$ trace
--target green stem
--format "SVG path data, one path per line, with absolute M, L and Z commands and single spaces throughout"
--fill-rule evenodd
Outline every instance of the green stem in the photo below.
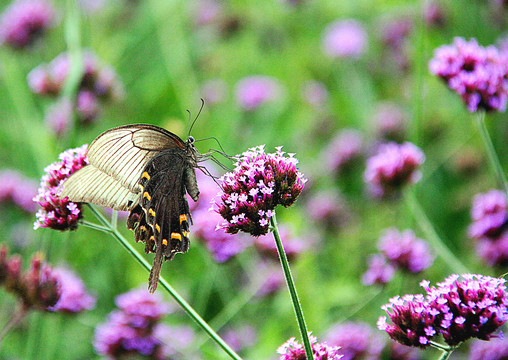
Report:
M 454 350 L 450 350 L 448 351 L 443 351 L 440 357 L 439 356 L 439 360 L 445 360 L 449 359 L 449 358 L 451 355 L 453 351 Z
M 439 236 L 437 233 L 418 200 L 413 189 L 409 189 L 404 193 L 404 198 L 416 221 L 424 233 L 427 239 L 438 255 L 442 257 L 452 270 L 460 274 L 463 273 L 469 273 L 467 268 L 450 250 Z
M 0 347 L 2 342 L 2 341 L 9 332 L 16 326 L 17 326 L 27 313 L 27 309 L 23 305 L 19 305 L 17 309 L 14 312 L 8 321 L 5 325 L 3 329 L 0 330 Z
M 278 230 L 276 218 L 274 213 L 270 220 L 270 225 L 271 225 L 280 260 L 293 305 L 303 342 L 307 359 L 309 360 L 313 359 L 313 354 L 305 320 L 292 275 L 289 264 Z
M 173 288 L 161 275 L 159 282 L 162 286 L 185 311 L 231 358 L 237 360 L 242 360 L 240 356 L 225 343 L 224 341 L 200 316 Z M 133 246 L 119 233 L 117 229 L 114 229 L 104 216 L 92 205 L 88 204 L 89 208 L 101 223 L 105 227 L 109 229 L 109 233 L 120 243 L 129 254 L 135 258 L 140 265 L 150 272 L 151 266 Z
M 81 221 L 80 225 L 88 227 L 93 229 L 96 230 L 109 233 L 110 231 L 110 229 L 106 227 L 90 222 L 85 220 Z
M 453 348 L 448 347 L 450 346 L 443 345 L 439 343 L 432 341 L 430 341 L 429 344 L 433 347 L 438 349 L 444 352 L 453 351 Z
M 494 146 L 488 132 L 485 122 L 485 111 L 480 111 L 477 116 L 476 122 L 479 128 L 483 141 L 485 145 L 487 154 L 490 164 L 496 175 L 498 184 L 505 193 L 508 200 L 508 185 L 507 180 L 498 157 L 495 150 Z

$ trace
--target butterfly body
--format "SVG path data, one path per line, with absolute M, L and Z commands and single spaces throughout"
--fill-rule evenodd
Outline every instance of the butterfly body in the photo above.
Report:
M 135 232 L 135 240 L 143 242 L 147 253 L 156 252 L 149 282 L 149 291 L 155 291 L 163 261 L 172 259 L 176 253 L 186 253 L 189 248 L 189 230 L 191 219 L 186 193 L 190 195 L 193 200 L 197 201 L 199 194 L 195 171 L 200 155 L 194 145 L 192 136 L 185 143 L 176 135 L 153 125 L 138 124 L 123 126 L 106 131 L 94 140 L 90 146 L 87 153 L 90 163 L 71 176 L 63 185 L 62 197 L 68 196 L 72 202 L 88 202 L 111 207 L 117 210 L 130 210 L 126 226 Z

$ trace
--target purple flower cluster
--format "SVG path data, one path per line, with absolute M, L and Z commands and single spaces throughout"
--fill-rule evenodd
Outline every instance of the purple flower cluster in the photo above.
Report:
M 406 70 L 409 66 L 409 61 L 407 51 L 407 47 L 408 39 L 413 29 L 414 20 L 406 15 L 387 20 L 382 26 L 381 33 L 381 39 L 390 53 L 394 63 L 401 69 Z
M 8 258 L 8 249 L 3 245 L 0 249 L 0 285 L 6 290 L 16 295 L 19 299 L 25 309 L 33 309 L 46 310 L 48 307 L 53 306 L 58 302 L 61 292 L 57 277 L 51 267 L 43 262 L 39 254 L 35 255 L 31 260 L 31 265 L 29 270 L 22 272 L 22 258 L 18 255 L 14 255 Z
M 45 0 L 16 0 L 9 6 L 5 10 L 0 19 L 0 44 L 7 44 L 13 48 L 17 49 L 21 49 L 31 45 L 46 32 L 51 27 L 55 24 L 55 11 L 51 3 Z
M 63 103 L 57 103 L 50 112 L 46 115 L 46 121 L 56 134 L 60 134 L 65 132 L 71 121 L 72 115 L 71 107 L 74 107 L 80 121 L 85 124 L 92 122 L 97 116 L 100 110 L 100 101 L 114 100 L 123 97 L 123 89 L 112 67 L 108 66 L 101 66 L 99 61 L 95 55 L 90 52 L 83 52 L 83 72 L 75 103 L 71 106 L 67 99 L 62 99 Z M 35 94 L 50 96 L 57 96 L 61 94 L 69 73 L 71 67 L 69 54 L 65 52 L 57 56 L 51 63 L 41 65 L 32 70 L 28 75 L 28 82 L 31 89 Z
M 88 145 L 86 144 L 79 148 L 67 150 L 59 155 L 60 161 L 55 162 L 45 168 L 46 174 L 42 176 L 38 193 L 39 194 L 32 199 L 42 207 L 36 214 L 36 220 L 34 224 L 34 229 L 41 227 L 48 227 L 57 230 L 75 230 L 78 224 L 78 220 L 82 217 L 81 204 L 70 202 L 68 198 L 60 199 L 57 195 L 60 186 L 65 179 L 84 166 L 88 164 L 86 153 Z
M 236 99 L 238 103 L 244 110 L 249 111 L 254 110 L 268 102 L 275 100 L 281 96 L 283 91 L 281 85 L 277 79 L 269 76 L 256 75 L 254 76 L 246 77 L 242 79 L 236 84 L 235 89 Z
M 170 309 L 168 304 L 162 301 L 161 295 L 151 294 L 145 289 L 136 289 L 116 297 L 116 303 L 119 308 L 110 314 L 107 321 L 96 328 L 94 346 L 98 354 L 107 356 L 113 360 L 125 356 L 143 355 L 153 359 L 166 359 L 169 351 L 161 340 L 168 331 L 168 327 L 160 322 L 164 315 L 168 313 Z M 177 342 L 177 338 L 171 340 Z
M 0 173 L 0 202 L 12 202 L 27 212 L 35 211 L 35 205 L 32 199 L 37 193 L 37 186 L 35 182 L 25 177 L 15 170 L 2 170 Z
M 318 343 L 316 337 L 309 334 L 313 356 L 314 360 L 339 360 L 344 356 L 340 354 L 340 346 L 330 346 L 325 343 Z M 291 338 L 277 349 L 277 353 L 281 355 L 279 359 L 282 360 L 300 360 L 306 358 L 305 354 L 305 350 L 303 344 L 300 344 L 294 337 Z
M 368 159 L 364 176 L 364 180 L 368 183 L 370 192 L 376 197 L 382 198 L 391 196 L 404 185 L 408 183 L 416 183 L 421 178 L 421 174 L 418 168 L 423 164 L 425 157 L 423 153 L 418 147 L 411 143 L 406 142 L 402 144 L 390 143 L 380 145 L 377 154 Z
M 390 141 L 399 142 L 403 140 L 406 132 L 406 123 L 405 114 L 399 106 L 391 102 L 382 102 L 377 105 L 376 113 L 374 116 L 373 120 L 377 136 Z
M 268 232 L 270 219 L 274 213 L 275 207 L 281 205 L 287 207 L 293 204 L 303 189 L 306 180 L 296 166 L 298 162 L 293 153 L 286 155 L 279 146 L 275 153 L 265 153 L 264 146 L 257 146 L 236 157 L 235 170 L 231 173 L 227 173 L 220 178 L 222 190 L 219 194 L 220 199 L 215 200 L 216 211 L 227 221 L 219 224 L 217 228 L 225 229 L 226 232 L 234 234 L 241 230 L 254 236 L 264 235 Z
M 61 296 L 57 303 L 53 306 L 48 308 L 48 310 L 56 312 L 73 313 L 77 313 L 86 310 L 92 309 L 95 305 L 95 298 L 88 293 L 81 279 L 71 271 L 65 268 L 60 267 L 54 269 L 53 273 L 57 280 L 61 291 Z
M 369 257 L 368 262 L 368 270 L 363 274 L 362 278 L 362 282 L 366 285 L 381 284 L 385 284 L 391 281 L 395 273 L 395 267 L 390 263 L 388 263 L 386 257 L 381 254 L 374 254 Z
M 367 323 L 359 323 L 349 322 L 347 323 L 339 324 L 332 327 L 327 333 L 325 338 L 327 343 L 330 344 L 340 346 L 340 350 L 339 353 L 343 355 L 342 360 L 372 360 L 379 359 L 385 345 L 384 340 L 376 333 L 374 333 L 372 328 Z
M 301 253 L 307 249 L 309 243 L 307 241 L 305 242 L 300 238 L 294 236 L 292 229 L 286 226 L 280 225 L 279 228 L 279 234 L 285 250 L 287 256 L 290 260 L 295 258 Z M 256 247 L 259 252 L 273 258 L 273 259 L 277 260 L 279 259 L 276 245 L 273 236 L 266 234 L 268 235 L 263 235 L 256 238 L 254 243 Z
M 324 32 L 323 39 L 323 50 L 326 55 L 331 58 L 343 58 L 347 57 L 359 59 L 366 51 L 367 43 L 367 33 L 363 26 L 359 21 L 352 19 L 337 21 L 327 26 Z
M 228 329 L 221 334 L 225 342 L 236 352 L 238 352 L 246 348 L 253 347 L 256 343 L 258 339 L 257 331 L 254 327 L 247 325 L 242 326 Z
M 508 359 L 508 340 L 504 339 L 493 339 L 487 342 L 485 341 L 476 340 L 472 342 L 469 355 L 469 360 L 504 360 Z
M 455 38 L 453 44 L 441 46 L 435 50 L 434 57 L 429 64 L 430 71 L 445 81 L 448 87 L 460 95 L 470 112 L 475 112 L 481 109 L 488 111 L 505 111 L 508 98 L 508 68 L 503 58 L 496 47 L 492 46 L 484 47 L 480 46 L 475 39 L 471 39 L 469 42 L 462 38 Z
M 389 304 L 384 305 L 382 309 L 386 311 L 394 325 L 387 324 L 386 317 L 380 317 L 378 324 L 379 329 L 387 332 L 392 339 L 405 345 L 421 347 L 426 347 L 435 335 L 441 334 L 448 345 L 454 346 L 471 338 L 487 340 L 498 335 L 492 334 L 504 324 L 508 317 L 508 303 L 506 291 L 505 280 L 476 274 L 465 274 L 461 276 L 457 275 L 451 275 L 436 287 L 430 287 L 428 281 L 422 281 L 421 285 L 427 292 L 426 296 L 420 295 L 408 295 L 391 299 Z
M 363 137 L 360 131 L 352 129 L 344 129 L 338 133 L 330 143 L 324 150 L 322 154 L 323 159 L 330 170 L 336 174 L 338 174 L 352 167 L 363 155 Z
M 301 89 L 301 95 L 304 100 L 309 104 L 317 108 L 325 106 L 325 105 L 329 98 L 329 93 L 325 85 L 321 82 L 314 80 L 308 80 L 302 84 Z
M 308 197 L 306 207 L 309 218 L 321 225 L 327 230 L 333 230 L 341 227 L 349 221 L 352 216 L 351 211 L 348 207 L 345 199 L 340 195 L 338 191 L 323 190 Z
M 469 235 L 476 241 L 476 250 L 479 256 L 488 264 L 492 266 L 497 265 L 504 265 L 508 264 L 508 232 L 506 228 L 508 221 L 506 198 L 504 192 L 497 190 L 491 190 L 485 193 L 477 194 L 474 198 L 471 213 L 473 221 L 469 228 Z

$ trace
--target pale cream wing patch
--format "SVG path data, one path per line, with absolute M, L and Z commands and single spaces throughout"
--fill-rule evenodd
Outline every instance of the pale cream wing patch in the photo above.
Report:
M 116 210 L 123 211 L 129 210 L 139 202 L 139 194 L 132 191 L 110 176 L 99 169 L 92 165 L 87 165 L 70 176 L 63 184 L 59 197 L 62 198 L 68 196 L 70 201 L 75 202 L 85 202 L 104 206 L 112 208 Z
M 123 185 L 132 191 L 139 192 L 138 182 L 147 163 L 162 150 L 177 147 L 183 147 L 184 143 L 176 135 L 155 126 L 141 124 L 139 125 L 128 125 L 112 129 L 102 134 L 93 141 L 88 150 L 87 156 L 91 164 L 105 173 L 111 176 Z

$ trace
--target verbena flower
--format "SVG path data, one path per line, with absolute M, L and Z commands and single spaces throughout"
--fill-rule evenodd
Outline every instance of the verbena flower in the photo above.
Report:
M 451 275 L 435 287 L 429 287 L 429 281 L 423 281 L 421 285 L 427 292 L 427 301 L 433 312 L 435 329 L 441 333 L 446 343 L 452 346 L 456 345 L 471 338 L 477 338 L 483 340 L 488 340 L 493 337 L 497 337 L 493 333 L 503 325 L 508 317 L 508 303 L 504 279 L 474 274 L 465 274 L 461 275 Z
M 345 129 L 337 133 L 330 143 L 325 148 L 321 155 L 328 169 L 329 169 L 336 174 L 338 174 L 352 167 L 363 155 L 363 137 L 361 132 L 353 129 Z
M 36 206 L 32 200 L 33 196 L 37 195 L 37 184 L 32 180 L 27 178 L 17 171 L 8 169 L 0 171 L 0 202 L 11 202 L 28 212 L 35 211 Z
M 377 197 L 387 197 L 392 195 L 404 185 L 411 183 L 416 183 L 421 178 L 421 174 L 418 170 L 425 160 L 424 154 L 418 147 L 411 143 L 406 142 L 402 144 L 390 143 L 381 145 L 378 150 L 377 154 L 368 159 L 364 175 L 364 179 L 368 184 L 370 192 Z
M 282 87 L 277 79 L 269 76 L 255 75 L 256 76 L 245 77 L 238 82 L 235 87 L 235 94 L 237 102 L 244 109 L 248 111 L 254 110 L 266 103 L 274 100 L 280 97 L 282 93 Z
M 303 188 L 306 181 L 296 167 L 298 161 L 293 154 L 285 154 L 280 146 L 275 153 L 265 153 L 264 146 L 258 146 L 247 151 L 237 157 L 234 172 L 227 173 L 220 178 L 222 190 L 215 201 L 216 211 L 226 220 L 217 227 L 235 235 L 240 230 L 255 236 L 263 235 L 268 232 L 270 219 L 274 213 L 275 207 L 281 205 L 287 207 L 293 204 Z
M 373 119 L 375 129 L 377 136 L 390 141 L 400 142 L 404 139 L 406 131 L 406 121 L 404 112 L 399 106 L 391 102 L 381 102 L 376 107 L 376 112 Z
M 500 266 L 502 267 L 508 265 L 508 232 L 506 231 L 501 234 L 495 238 L 483 237 L 475 240 L 476 244 L 475 249 L 478 256 L 487 264 L 491 266 Z
M 394 228 L 385 229 L 384 235 L 379 240 L 378 248 L 390 262 L 400 268 L 413 273 L 418 273 L 428 268 L 433 263 L 434 257 L 431 253 L 428 245 L 424 240 L 417 238 L 414 232 L 410 230 L 406 230 L 401 232 Z
M 315 107 L 324 107 L 329 98 L 329 93 L 325 85 L 321 82 L 314 80 L 308 80 L 303 83 L 301 87 L 301 95 L 303 99 L 309 104 Z
M 324 227 L 324 229 L 332 231 L 345 226 L 352 216 L 352 212 L 349 208 L 344 198 L 339 194 L 337 190 L 322 190 L 307 197 L 306 209 L 308 217 L 318 224 Z
M 73 120 L 73 106 L 69 99 L 63 98 L 54 103 L 47 111 L 45 117 L 45 122 L 49 129 L 56 135 L 60 137 L 68 132 Z
M 368 285 L 379 284 L 383 285 L 391 281 L 395 273 L 395 267 L 391 264 L 387 262 L 386 257 L 380 254 L 376 254 L 370 256 L 368 260 L 368 267 L 367 271 L 363 274 L 362 279 L 363 284 Z
M 432 27 L 442 27 L 446 24 L 447 20 L 447 14 L 445 10 L 441 4 L 437 1 L 430 1 L 425 3 L 424 9 L 423 18 L 427 26 Z
M 471 215 L 473 222 L 469 228 L 469 232 L 470 236 L 476 238 L 487 237 L 494 238 L 501 233 L 508 220 L 506 197 L 503 191 L 497 190 L 491 190 L 486 193 L 478 194 L 473 198 L 473 205 L 471 211 Z
M 489 341 L 484 341 L 476 340 L 471 343 L 469 355 L 469 360 L 504 360 L 508 359 L 508 340 L 499 338 L 501 339 L 492 339 Z
M 34 229 L 41 227 L 48 227 L 57 230 L 73 230 L 77 228 L 78 220 L 82 217 L 81 204 L 70 202 L 68 198 L 60 199 L 57 195 L 59 188 L 63 181 L 76 171 L 89 163 L 86 157 L 87 146 L 86 144 L 78 148 L 67 150 L 59 155 L 60 161 L 55 162 L 45 168 L 46 174 L 42 176 L 38 194 L 33 200 L 39 204 L 42 208 L 36 214 L 36 220 L 34 224 Z
M 370 325 L 363 323 L 348 322 L 345 323 L 334 325 L 327 333 L 325 337 L 326 342 L 329 344 L 340 346 L 340 350 L 339 353 L 343 355 L 342 360 L 370 360 L 379 359 L 385 344 L 384 340 L 376 333 L 374 333 Z
M 392 324 L 388 324 L 385 317 L 380 317 L 377 324 L 379 329 L 386 332 L 392 339 L 404 345 L 424 348 L 428 346 L 430 340 L 438 333 L 434 328 L 434 317 L 428 303 L 425 300 L 423 295 L 406 295 L 402 297 L 397 296 L 389 300 L 389 304 L 385 304 L 381 308 L 386 311 L 391 320 Z
M 14 255 L 8 258 L 8 251 L 5 245 L 0 248 L 0 286 L 17 297 L 25 309 L 33 309 L 46 310 L 57 303 L 60 297 L 61 292 L 57 277 L 51 267 L 47 264 L 43 262 L 40 254 L 36 254 L 31 260 L 30 270 L 22 271 L 22 258 L 18 255 Z
M 244 349 L 253 347 L 257 343 L 258 335 L 256 329 L 252 326 L 247 325 L 244 325 L 233 328 L 229 328 L 222 332 L 221 335 L 224 340 L 235 352 L 239 352 Z
M 388 351 L 388 359 L 393 360 L 418 360 L 422 357 L 419 356 L 420 351 L 416 348 L 403 345 L 395 341 L 390 340 L 388 346 L 387 345 Z
M 318 343 L 316 337 L 309 334 L 309 338 L 313 354 L 314 360 L 337 360 L 343 357 L 340 353 L 340 346 L 330 346 L 325 343 Z M 294 337 L 291 338 L 277 349 L 277 353 L 281 355 L 279 360 L 301 360 L 306 358 L 305 354 L 305 350 L 303 344 L 300 344 Z
M 345 57 L 358 58 L 362 56 L 366 51 L 367 45 L 367 33 L 361 22 L 353 19 L 346 19 L 348 20 L 337 21 L 327 26 L 324 32 L 323 39 L 323 50 L 326 55 L 331 58 L 341 58 Z
M 285 278 L 283 274 L 280 270 L 280 264 L 270 261 L 260 261 L 257 265 L 257 276 L 261 284 L 261 285 L 256 293 L 256 296 L 261 297 L 266 297 L 274 294 L 284 286 L 285 282 Z
M 200 91 L 201 96 L 204 100 L 207 105 L 215 105 L 221 103 L 226 99 L 227 91 L 227 85 L 225 81 L 221 79 L 210 79 L 203 84 Z
M 34 43 L 40 37 L 51 27 L 55 24 L 55 11 L 52 5 L 48 1 L 42 0 L 16 0 L 9 6 L 5 10 L 0 19 L 0 44 L 7 44 L 12 47 L 18 49 L 24 48 Z
M 460 95 L 470 112 L 475 112 L 481 109 L 488 111 L 505 111 L 508 95 L 507 67 L 497 48 L 493 46 L 481 47 L 474 38 L 468 41 L 462 38 L 455 38 L 453 44 L 441 46 L 435 50 L 434 57 L 429 64 L 430 71 L 445 81 L 448 87 Z
M 60 300 L 53 306 L 47 309 L 51 311 L 69 313 L 77 313 L 86 310 L 92 309 L 95 305 L 96 299 L 88 293 L 81 279 L 74 273 L 66 268 L 60 267 L 54 269 L 53 273 L 57 279 L 61 292 Z
M 390 62 L 396 64 L 400 69 L 405 70 L 410 66 L 407 48 L 407 44 L 409 43 L 409 37 L 413 29 L 414 21 L 411 17 L 403 15 L 390 19 L 381 25 L 380 36 L 382 41 L 391 55 Z

